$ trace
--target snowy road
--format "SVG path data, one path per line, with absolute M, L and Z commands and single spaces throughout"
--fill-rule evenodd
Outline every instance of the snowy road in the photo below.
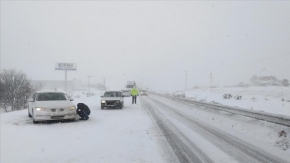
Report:
M 157 141 L 153 136 L 156 128 L 147 114 L 146 111 L 141 109 L 139 105 L 132 105 L 129 97 L 125 99 L 125 107 L 121 110 L 115 109 L 101 110 L 100 105 L 100 96 L 86 97 L 80 93 L 81 98 L 75 99 L 73 103 L 83 102 L 87 104 L 91 110 L 90 120 L 86 121 L 81 121 L 62 123 L 57 123 L 43 124 L 45 123 L 33 124 L 27 114 L 27 110 L 24 110 L 1 114 L 1 137 L 0 162 L 3 163 L 90 163 L 116 163 L 139 162 L 164 162 L 163 158 L 160 154 Z
M 187 110 L 184 104 L 179 104 L 170 100 L 156 96 L 150 97 L 142 97 L 142 107 L 147 109 L 166 138 L 169 145 L 173 150 L 179 162 L 245 162 L 257 163 L 260 162 L 279 163 L 284 162 L 286 163 L 289 158 L 285 152 L 283 156 L 283 151 L 279 151 L 270 147 L 264 147 L 263 142 L 257 143 L 254 146 L 251 142 L 254 140 L 241 133 L 240 132 L 238 137 L 234 135 L 235 130 L 227 130 L 223 125 L 219 125 L 218 127 L 204 121 L 208 113 L 196 114 L 193 110 L 201 110 L 190 106 L 191 111 Z M 168 147 L 163 148 L 168 150 Z
M 53 162 L 60 163 L 106 163 L 151 162 L 155 163 L 170 162 L 191 162 L 220 163 L 249 162 L 254 163 L 259 162 L 288 163 L 284 160 L 289 160 L 289 150 L 285 151 L 273 145 L 277 131 L 284 130 L 289 130 L 289 127 L 281 126 L 248 118 L 206 109 L 201 107 L 182 103 L 168 99 L 152 95 L 148 96 L 139 97 L 136 105 L 131 105 L 131 98 L 125 98 L 125 104 L 122 110 L 115 109 L 103 110 L 100 109 L 100 96 L 87 97 L 79 92 L 80 98 L 74 100 L 75 104 L 82 102 L 87 104 L 91 110 L 90 120 L 86 121 L 81 121 L 62 123 L 47 123 L 33 124 L 27 114 L 27 110 L 24 110 L 1 114 L 1 134 L 0 163 L 49 163 Z

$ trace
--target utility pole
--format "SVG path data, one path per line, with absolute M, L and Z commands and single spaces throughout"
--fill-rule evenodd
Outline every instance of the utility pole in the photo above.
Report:
M 105 90 L 106 88 L 105 83 L 106 85 L 105 78 L 104 76 L 103 79 L 103 85 L 105 86 Z
M 211 87 L 214 86 L 212 85 L 213 81 L 212 73 L 210 73 L 211 85 Z
M 88 78 L 88 92 L 90 92 L 90 77 L 94 77 L 89 75 L 87 76 Z
M 185 71 L 186 75 L 185 73 L 185 92 L 187 88 L 187 71 Z

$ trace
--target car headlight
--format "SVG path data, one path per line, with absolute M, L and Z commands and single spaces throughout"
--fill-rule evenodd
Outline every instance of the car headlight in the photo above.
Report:
M 106 101 L 101 101 L 101 103 L 106 103 Z
M 70 108 L 69 106 L 69 110 L 76 110 L 76 107 L 75 106 L 71 106 Z
M 119 103 L 121 101 L 116 101 L 116 103 Z
M 37 112 L 38 111 L 45 111 L 47 109 L 43 108 L 35 108 Z

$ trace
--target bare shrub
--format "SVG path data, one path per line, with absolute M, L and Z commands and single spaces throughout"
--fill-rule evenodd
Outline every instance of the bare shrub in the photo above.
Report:
M 34 90 L 30 83 L 30 82 L 27 78 L 26 74 L 21 72 L 22 71 L 17 71 L 14 69 L 10 69 L 8 70 L 4 70 L 0 73 L 1 91 L 0 102 L 5 106 L 10 106 L 12 111 L 21 109 L 22 107 L 26 108 L 28 99 L 30 97 Z

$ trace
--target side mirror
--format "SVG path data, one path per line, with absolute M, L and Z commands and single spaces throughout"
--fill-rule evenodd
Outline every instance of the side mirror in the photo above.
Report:
M 75 99 L 70 99 L 70 101 L 73 101 Z

